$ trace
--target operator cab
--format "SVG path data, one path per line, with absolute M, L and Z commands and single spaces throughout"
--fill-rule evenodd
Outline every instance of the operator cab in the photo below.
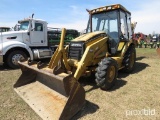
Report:
M 131 15 L 129 11 L 128 11 L 122 6 L 118 4 L 117 5 L 107 6 L 99 8 L 89 11 L 88 11 L 90 15 L 90 20 L 89 18 L 88 25 L 86 31 L 87 33 L 91 32 L 100 31 L 104 31 L 109 37 L 109 50 L 111 54 L 116 54 L 118 50 L 119 43 L 122 41 L 128 41 L 132 38 L 131 21 L 130 17 Z

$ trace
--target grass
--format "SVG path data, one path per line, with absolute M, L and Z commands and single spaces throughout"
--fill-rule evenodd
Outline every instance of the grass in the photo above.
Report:
M 152 55 L 152 54 L 156 56 L 154 57 L 158 56 L 155 54 L 157 54 L 155 49 L 145 48 L 136 48 L 137 52 L 137 55 L 141 55 L 139 56 L 146 55 L 147 57 L 151 57 Z M 147 56 L 147 54 L 148 54 L 148 55 Z
M 73 119 L 86 120 L 107 120 L 105 119 L 112 120 L 139 120 L 143 119 L 148 120 L 152 119 L 153 120 L 160 119 L 160 79 L 159 69 L 160 63 L 160 59 L 157 55 L 155 49 L 145 48 L 137 48 L 137 59 L 135 69 L 132 74 L 127 74 L 120 72 L 119 73 L 116 85 L 109 91 L 103 91 L 95 86 L 95 83 L 90 79 L 83 83 L 86 93 L 86 105 L 77 115 L 73 117 Z M 21 99 L 14 91 L 12 87 L 22 72 L 19 69 L 15 70 L 11 70 L 7 68 L 1 67 L 0 70 L 0 120 L 40 120 L 41 118 Z M 143 111 L 144 109 L 150 111 L 155 109 L 155 115 L 131 115 L 132 112 Z M 128 117 L 126 113 L 129 113 Z

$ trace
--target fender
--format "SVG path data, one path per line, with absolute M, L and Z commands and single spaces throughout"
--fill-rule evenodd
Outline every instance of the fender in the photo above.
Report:
M 1 46 L 3 46 L 2 50 L 2 54 L 5 55 L 7 52 L 8 51 L 13 48 L 18 47 L 23 48 L 27 50 L 30 56 L 31 60 L 33 60 L 33 54 L 30 47 L 28 45 L 18 41 L 6 41 L 0 44 L 4 44 Z

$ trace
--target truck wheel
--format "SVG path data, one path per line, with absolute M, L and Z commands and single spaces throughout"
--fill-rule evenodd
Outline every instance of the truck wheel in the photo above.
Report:
M 131 45 L 128 49 L 124 56 L 123 62 L 122 63 L 124 66 L 125 67 L 121 70 L 124 72 L 129 73 L 133 71 L 135 64 L 136 57 L 136 53 L 135 46 L 133 45 Z
M 26 59 L 27 59 L 27 55 L 22 51 L 17 50 L 15 51 L 10 52 L 8 56 L 7 57 L 6 61 L 9 67 L 14 68 L 12 69 L 19 68 L 18 64 L 18 60 L 19 61 Z
M 117 63 L 114 59 L 110 58 L 105 58 L 103 59 L 102 59 L 100 63 L 99 63 L 97 68 L 96 71 L 97 71 L 95 75 L 96 79 L 95 80 L 98 86 L 103 90 L 107 90 L 111 88 L 115 83 L 117 78 L 118 72 L 118 67 Z

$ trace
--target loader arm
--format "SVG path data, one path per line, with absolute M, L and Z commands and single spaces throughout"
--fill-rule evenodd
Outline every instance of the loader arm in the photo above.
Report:
M 79 63 L 78 61 L 78 66 L 76 71 L 75 72 L 74 77 L 77 81 L 79 79 L 82 74 L 86 69 L 87 66 L 91 63 L 96 61 L 95 53 L 97 52 L 97 50 L 101 49 L 104 44 L 108 44 L 106 43 L 108 38 L 109 37 L 105 37 L 103 38 L 100 40 L 99 40 L 88 46 L 87 47 L 80 61 Z M 97 60 L 96 64 L 97 63 L 98 63 L 99 60 Z M 103 58 L 105 55 L 104 53 L 104 55 Z M 102 59 L 100 58 L 99 58 L 98 59 Z
M 49 64 L 48 68 L 53 69 L 58 65 L 59 60 L 62 60 L 64 63 L 66 69 L 69 70 L 71 69 L 67 62 L 67 58 L 65 53 L 64 44 L 64 40 L 66 32 L 66 29 L 64 28 L 63 27 L 62 31 L 60 43 L 59 47 L 57 48 L 50 61 Z

